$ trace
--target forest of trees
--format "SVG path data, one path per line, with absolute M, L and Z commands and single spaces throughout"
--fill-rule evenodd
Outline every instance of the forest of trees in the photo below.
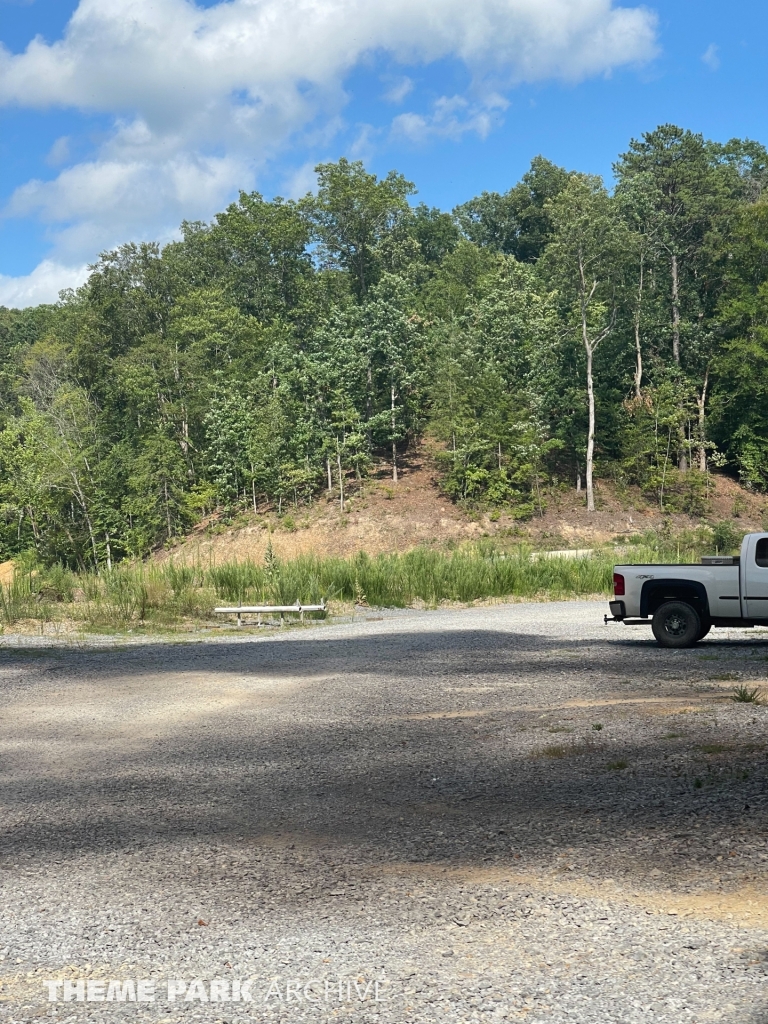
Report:
M 415 186 L 394 170 L 381 180 L 347 159 L 319 166 L 317 193 L 295 202 L 244 194 L 210 223 L 185 223 L 176 242 L 129 244 L 102 255 L 84 286 L 54 304 L 21 310 L 0 309 L 0 560 L 31 549 L 44 562 L 96 568 L 148 553 L 217 508 L 227 517 L 248 508 L 284 513 L 330 492 L 343 508 L 345 490 L 385 459 L 396 482 L 399 462 L 425 431 L 438 442 L 443 488 L 458 502 L 504 507 L 519 519 L 536 513 L 553 487 L 583 488 L 587 509 L 594 508 L 594 475 L 633 485 L 665 509 L 700 510 L 711 466 L 722 467 L 756 490 L 768 487 L 768 155 L 757 142 L 733 140 L 723 146 L 668 124 L 632 143 L 616 162 L 611 189 L 600 178 L 565 170 L 538 156 L 520 182 L 503 194 L 485 192 L 449 213 L 414 204 Z

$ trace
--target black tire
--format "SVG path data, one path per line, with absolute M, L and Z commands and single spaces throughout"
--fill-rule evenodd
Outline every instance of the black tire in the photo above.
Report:
M 712 628 L 712 623 L 703 622 L 698 636 L 697 638 L 697 642 L 705 638 L 708 634 Z
M 694 645 L 702 636 L 702 624 L 698 614 L 690 605 L 681 601 L 669 601 L 660 606 L 653 616 L 652 625 L 653 632 L 660 646 L 668 648 L 686 648 Z

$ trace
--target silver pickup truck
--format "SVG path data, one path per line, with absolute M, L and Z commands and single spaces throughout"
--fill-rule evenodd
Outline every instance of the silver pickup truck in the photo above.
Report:
M 614 570 L 614 599 L 609 605 L 611 615 L 604 620 L 622 622 L 628 625 L 650 624 L 660 646 L 675 648 L 689 647 L 704 638 L 713 626 L 736 627 L 768 626 L 768 533 L 752 533 L 745 535 L 739 556 L 705 556 L 700 565 L 615 565 Z

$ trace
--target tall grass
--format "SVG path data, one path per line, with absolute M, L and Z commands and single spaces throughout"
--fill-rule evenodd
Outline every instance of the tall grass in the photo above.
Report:
M 696 561 L 708 538 L 693 534 L 661 541 L 653 535 L 620 549 L 606 547 L 583 557 L 533 557 L 530 549 L 521 545 L 507 548 L 490 539 L 449 552 L 420 547 L 404 554 L 359 555 L 349 558 L 302 557 L 281 563 L 270 550 L 263 562 L 249 561 L 206 566 L 173 562 L 124 564 L 101 574 L 74 574 L 59 566 L 20 573 L 11 584 L 0 588 L 0 616 L 7 626 L 29 617 L 44 622 L 58 616 L 98 629 L 128 628 L 134 625 L 177 626 L 185 621 L 210 620 L 215 604 L 306 604 L 332 600 L 383 607 L 408 607 L 419 602 L 432 607 L 444 602 L 468 603 L 487 598 L 562 598 L 611 593 L 613 563 L 624 562 Z
M 372 557 L 362 554 L 350 559 L 301 558 L 290 564 L 291 592 L 303 585 L 318 596 L 325 595 L 348 601 L 364 599 L 370 604 L 385 607 L 406 607 L 418 600 L 434 606 L 442 601 L 469 602 L 486 598 L 549 596 L 553 598 L 607 592 L 611 581 L 613 559 L 606 554 L 575 559 L 558 557 L 532 561 L 529 550 L 521 548 L 509 552 L 472 547 L 448 553 L 422 548 L 401 555 L 395 554 Z
M 8 584 L 0 584 L 0 617 L 5 625 L 11 626 L 27 616 L 31 595 L 30 578 L 28 574 L 17 574 Z

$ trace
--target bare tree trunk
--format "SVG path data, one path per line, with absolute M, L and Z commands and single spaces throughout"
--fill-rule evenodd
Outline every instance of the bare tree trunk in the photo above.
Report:
M 394 483 L 398 484 L 397 449 L 395 433 L 396 427 L 396 406 L 395 408 L 396 393 L 394 383 L 391 386 L 391 419 L 392 441 L 392 478 Z
M 112 567 L 111 546 L 109 533 L 105 531 L 106 550 L 107 560 L 107 568 L 111 573 Z
M 332 493 L 333 487 L 332 481 L 331 459 L 328 455 L 326 460 L 327 476 L 327 486 L 329 497 Z
M 595 406 L 593 372 L 593 354 L 600 341 L 607 334 L 607 330 L 598 338 L 590 341 L 587 315 L 589 303 L 597 287 L 597 281 L 594 281 L 589 292 L 587 288 L 585 270 L 582 258 L 580 253 L 579 258 L 580 290 L 580 298 L 582 337 L 587 360 L 587 386 L 589 422 L 588 429 L 588 439 L 586 459 L 586 474 L 587 512 L 595 511 L 594 501 L 593 478 L 594 447 L 595 435 Z
M 587 383 L 589 418 L 588 439 L 586 458 L 586 474 L 587 512 L 595 511 L 593 484 L 593 472 L 595 429 L 595 405 L 593 375 L 593 350 L 586 337 L 585 330 L 585 344 L 587 359 Z
M 31 505 L 26 507 L 26 512 L 30 521 L 36 546 L 38 546 L 41 538 L 34 515 L 34 510 Z M 22 510 L 19 521 L 17 534 L 20 541 L 20 534 L 21 524 L 23 520 L 24 513 L 24 509 Z
M 706 448 L 704 444 L 705 438 L 705 409 L 708 386 L 708 378 L 709 368 L 707 368 L 702 388 L 701 393 L 697 395 L 698 419 L 700 445 L 698 454 L 699 462 L 699 468 L 702 473 L 707 473 L 707 459 Z
M 165 500 L 166 512 L 167 532 L 168 540 L 170 540 L 172 533 L 172 528 L 170 510 L 167 482 L 167 478 L 164 477 L 163 482 L 164 496 Z
M 372 447 L 372 436 L 370 424 L 372 413 L 372 392 L 373 388 L 372 375 L 372 369 L 369 355 L 367 370 L 366 408 L 366 436 L 369 449 Z
M 95 570 L 98 575 L 99 569 L 99 565 L 97 544 L 92 522 L 89 514 L 86 500 L 76 473 L 70 471 L 70 476 L 75 486 L 77 496 L 85 518 L 88 529 L 93 552 Z
M 677 254 L 672 254 L 671 261 L 672 295 L 673 358 L 676 365 L 680 367 L 680 320 L 679 297 L 679 278 Z M 680 446 L 678 461 L 679 472 L 687 472 L 688 466 L 688 461 L 685 449 L 686 440 L 684 427 L 682 425 L 679 432 Z
M 673 358 L 676 365 L 680 366 L 680 322 L 679 299 L 679 284 L 677 256 L 672 254 L 671 261 L 672 291 L 673 344 Z
M 341 512 L 344 512 L 344 489 L 342 465 L 340 452 L 337 448 L 337 462 L 339 486 L 340 502 L 340 508 Z
M 638 401 L 641 397 L 641 391 L 643 368 L 640 327 L 641 319 L 641 310 L 644 282 L 644 258 L 641 254 L 640 263 L 640 271 L 637 302 L 634 320 L 634 329 L 636 356 L 636 364 L 634 384 L 635 386 L 635 396 Z

